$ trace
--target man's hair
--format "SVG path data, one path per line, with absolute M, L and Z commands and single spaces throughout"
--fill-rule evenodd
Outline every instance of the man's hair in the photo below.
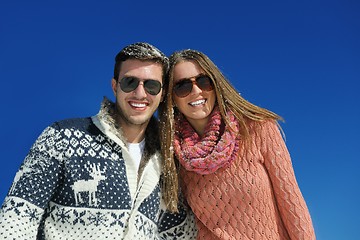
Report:
M 161 52 L 158 48 L 148 43 L 142 42 L 131 44 L 125 47 L 117 54 L 115 58 L 114 74 L 113 79 L 118 80 L 122 62 L 123 62 L 129 59 L 134 59 L 142 61 L 152 61 L 161 64 L 163 69 L 163 78 L 166 74 L 168 69 L 169 63 L 168 59 L 165 54 Z

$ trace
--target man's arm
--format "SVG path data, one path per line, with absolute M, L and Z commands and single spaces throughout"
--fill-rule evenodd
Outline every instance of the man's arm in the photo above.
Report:
M 61 177 L 59 160 L 61 159 L 61 133 L 56 129 L 56 125 L 53 126 L 46 128 L 33 145 L 14 178 L 13 183 L 8 193 L 0 210 L 0 239 L 35 239 L 38 233 L 38 229 L 42 219 L 45 210 L 57 187 Z
M 197 230 L 195 218 L 190 208 L 184 201 L 183 197 L 180 197 L 179 200 L 178 213 L 172 213 L 162 207 L 162 213 L 159 220 L 159 229 L 160 239 L 182 239 L 187 240 L 196 239 L 197 234 Z

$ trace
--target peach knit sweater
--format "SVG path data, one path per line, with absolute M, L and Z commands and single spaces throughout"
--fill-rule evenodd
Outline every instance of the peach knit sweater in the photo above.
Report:
M 218 169 L 214 174 L 202 175 L 188 171 L 183 168 L 179 169 L 182 182 L 182 188 L 189 203 L 196 216 L 199 233 L 197 239 L 274 239 L 316 239 L 310 215 L 297 183 L 289 154 L 278 128 L 274 122 L 268 121 L 263 123 L 255 122 L 250 123 L 250 140 L 245 150 L 244 143 L 241 143 L 238 158 L 227 168 Z

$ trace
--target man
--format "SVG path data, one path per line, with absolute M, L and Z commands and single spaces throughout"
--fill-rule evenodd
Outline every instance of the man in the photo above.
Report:
M 196 232 L 192 216 L 184 206 L 180 204 L 179 213 L 173 214 L 165 210 L 160 189 L 161 159 L 159 152 L 159 145 L 157 120 L 153 116 L 161 100 L 163 92 L 162 85 L 168 66 L 168 60 L 165 55 L 152 45 L 145 43 L 136 43 L 126 47 L 116 55 L 114 74 L 111 85 L 116 99 L 115 103 L 105 98 L 97 115 L 90 118 L 70 119 L 57 122 L 46 128 L 33 145 L 16 175 L 13 183 L 0 211 L 0 239 L 87 239 L 169 239 L 193 239 Z

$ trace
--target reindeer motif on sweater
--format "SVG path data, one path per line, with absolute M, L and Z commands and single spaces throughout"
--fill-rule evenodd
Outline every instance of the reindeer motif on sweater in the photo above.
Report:
M 97 206 L 98 200 L 97 202 L 96 193 L 100 181 L 105 179 L 105 173 L 106 167 L 102 170 L 100 170 L 100 166 L 93 163 L 90 167 L 86 165 L 85 164 L 85 168 L 88 172 L 92 179 L 86 180 L 82 179 L 77 181 L 71 186 L 74 192 L 74 196 L 76 205 L 83 202 L 81 195 L 81 193 L 88 193 L 88 196 L 89 206 Z

